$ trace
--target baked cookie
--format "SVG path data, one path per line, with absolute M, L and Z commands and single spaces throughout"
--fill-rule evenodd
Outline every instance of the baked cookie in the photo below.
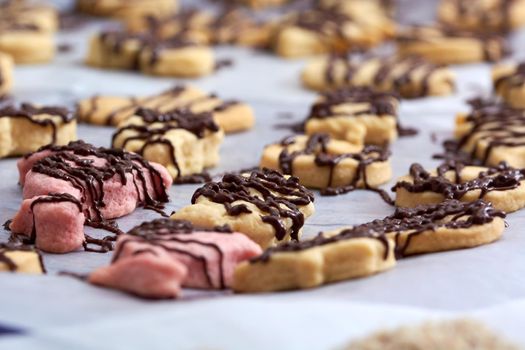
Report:
M 211 112 L 215 121 L 226 133 L 237 132 L 251 129 L 256 121 L 253 112 L 250 106 L 235 100 L 222 100 L 215 94 L 208 94 L 196 88 L 189 86 L 175 86 L 175 87 L 157 94 L 144 97 L 127 97 L 97 96 L 79 101 L 77 105 L 77 113 L 79 120 L 89 123 L 100 125 L 118 125 L 123 121 L 132 116 L 139 107 L 150 109 L 160 112 L 167 112 L 177 109 L 189 109 L 195 113 Z
M 177 11 L 178 7 L 178 0 L 76 0 L 76 6 L 77 10 L 91 15 L 113 17 L 121 19 L 125 21 L 132 21 L 146 16 L 159 17 L 163 17 Z
M 525 139 L 524 135 L 525 129 L 525 111 L 521 109 L 515 109 L 503 104 L 489 100 L 476 99 L 471 101 L 472 111 L 467 114 L 459 114 L 456 120 L 455 136 L 457 140 L 445 142 L 445 147 L 448 154 L 456 155 L 460 153 L 465 154 L 467 159 L 476 164 L 488 166 L 496 166 L 502 162 L 519 169 L 525 168 Z
M 13 69 L 13 61 L 10 55 L 4 54 L 0 52 L 0 98 L 7 95 L 11 90 L 13 83 L 13 75 L 12 77 Z
M 493 68 L 492 73 L 494 92 L 504 100 L 509 106 L 516 108 L 525 108 L 525 62 L 513 65 L 498 65 Z
M 305 132 L 310 135 L 316 133 L 326 133 L 336 139 L 344 140 L 356 145 L 372 144 L 377 145 L 383 145 L 391 143 L 398 138 L 398 130 L 403 131 L 399 124 L 397 116 L 398 112 L 399 99 L 397 95 L 390 93 L 376 92 L 366 87 L 342 88 L 331 92 L 324 93 L 312 107 L 309 115 L 304 124 Z
M 310 288 L 333 282 L 370 275 L 392 268 L 395 264 L 395 256 L 401 257 L 407 255 L 471 247 L 489 243 L 499 238 L 504 230 L 504 213 L 492 208 L 490 204 L 480 201 L 465 204 L 454 199 L 434 206 L 421 206 L 411 209 L 397 208 L 394 214 L 381 220 L 377 220 L 364 224 L 319 235 L 312 239 L 299 242 L 291 242 L 268 249 L 260 256 L 238 265 L 234 274 L 233 289 L 238 292 L 263 292 Z
M 176 110 L 166 113 L 161 113 L 146 109 L 138 109 L 135 115 L 123 121 L 119 126 L 112 139 L 112 147 L 119 148 L 140 154 L 145 159 L 164 165 L 172 176 L 175 182 L 201 182 L 205 180 L 210 180 L 208 176 L 202 176 L 203 171 L 218 164 L 219 160 L 219 148 L 225 134 L 214 121 L 212 113 L 208 112 L 200 113 L 194 113 L 187 109 Z
M 392 57 L 349 58 L 341 56 L 329 56 L 329 57 L 316 59 L 310 62 L 303 71 L 301 77 L 304 86 L 310 89 L 321 91 L 345 87 L 365 86 L 380 91 L 395 91 L 405 98 L 412 98 L 436 95 L 448 95 L 454 91 L 455 83 L 455 77 L 452 71 L 447 67 L 436 65 L 424 59 L 413 57 L 402 58 Z
M 509 53 L 508 49 L 507 42 L 503 36 L 488 33 L 486 34 L 453 30 L 449 28 L 438 26 L 414 26 L 400 29 L 396 37 L 398 54 L 403 57 L 415 55 L 422 57 L 436 64 L 460 64 L 485 61 L 492 62 L 498 61 L 504 57 Z
M 159 211 L 168 200 L 167 190 L 172 183 L 171 177 L 166 169 L 159 164 L 148 162 L 138 155 L 114 149 L 97 148 L 81 141 L 76 141 L 64 146 L 48 146 L 21 159 L 18 163 L 20 177 L 19 182 L 23 188 L 23 201 L 20 209 L 8 226 L 15 233 L 26 237 L 26 241 L 45 251 L 55 253 L 64 253 L 73 251 L 82 246 L 89 251 L 107 251 L 111 249 L 115 236 L 108 236 L 102 239 L 95 239 L 84 234 L 84 224 L 118 233 L 121 231 L 109 220 L 129 214 L 137 207 L 141 206 Z M 91 249 L 91 244 L 100 246 L 99 250 Z
M 240 175 L 230 173 L 223 176 L 222 180 L 218 182 L 209 182 L 195 192 L 192 198 L 192 204 L 181 209 L 171 216 L 172 219 L 188 220 L 198 227 L 212 228 L 218 226 L 227 225 L 234 231 L 243 233 L 264 248 L 287 241 L 299 239 L 305 219 L 314 213 L 313 194 L 300 184 L 297 178 L 284 176 L 279 172 L 267 169 L 263 169 Z
M 139 34 L 134 34 L 121 31 L 107 31 L 95 35 L 91 39 L 86 60 L 87 64 L 94 67 L 112 69 L 124 69 L 139 70 L 146 74 L 181 77 L 197 77 L 211 74 L 215 69 L 215 61 L 213 51 L 208 47 L 184 35 L 171 37 L 161 40 L 147 33 Z
M 91 283 L 115 288 L 150 298 L 177 297 L 180 293 L 180 287 L 207 289 L 225 289 L 232 285 L 234 267 L 242 261 L 255 257 L 262 252 L 260 247 L 241 233 L 234 233 L 225 226 L 212 229 L 196 229 L 190 222 L 166 219 L 158 219 L 138 226 L 118 238 L 111 265 L 97 269 L 88 277 Z
M 488 168 L 484 167 L 466 166 L 459 163 L 448 162 L 440 166 L 434 171 L 430 172 L 425 170 L 421 165 L 416 163 L 411 165 L 409 175 L 399 178 L 392 190 L 396 192 L 396 206 L 405 207 L 414 207 L 421 204 L 436 204 L 448 199 L 456 199 L 467 202 L 471 202 L 480 199 L 490 202 L 497 209 L 507 212 L 512 212 L 525 207 L 525 169 L 515 169 L 503 163 L 495 167 Z
M 441 0 L 438 10 L 438 15 L 439 21 L 445 25 L 459 30 L 463 30 L 479 32 L 506 32 L 519 27 L 525 24 L 525 1 L 521 0 L 493 0 L 489 1 L 483 0 Z
M 317 5 L 322 8 L 327 9 L 333 9 L 355 16 L 361 15 L 365 13 L 372 16 L 388 16 L 393 17 L 395 9 L 394 1 L 390 0 L 317 0 Z
M 25 27 L 44 32 L 54 32 L 58 30 L 59 24 L 58 12 L 55 8 L 41 2 L 29 0 L 5 0 L 0 3 L 0 23 L 8 26 L 14 24 Z
M 55 52 L 55 47 L 53 34 L 49 32 L 41 31 L 34 25 L 4 22 L 0 22 L 0 51 L 9 54 L 17 64 L 45 63 L 53 59 Z
M 0 272 L 4 272 L 6 271 L 11 272 L 35 274 L 41 274 L 46 272 L 43 263 L 42 258 L 39 252 L 27 246 L 20 246 L 9 243 L 0 243 Z
M 273 48 L 278 55 L 288 58 L 296 58 L 329 53 L 345 53 L 352 49 L 375 46 L 390 36 L 394 33 L 393 25 L 387 17 L 365 16 L 355 16 L 334 10 L 326 10 L 317 8 L 298 12 L 283 19 L 275 30 L 273 37 Z
M 302 185 L 311 188 L 322 189 L 321 193 L 330 195 L 346 193 L 359 188 L 374 189 L 390 180 L 392 172 L 389 160 L 390 152 L 383 148 L 375 146 L 357 146 L 345 141 L 331 139 L 328 134 L 311 134 L 313 135 L 290 136 L 277 143 L 266 146 L 260 161 L 260 167 L 274 169 L 279 171 L 286 175 L 291 175 L 297 177 Z
M 18 156 L 35 151 L 42 146 L 50 144 L 55 145 L 64 145 L 76 139 L 76 120 L 71 112 L 64 108 L 58 107 L 39 107 L 25 103 L 17 107 L 13 105 L 8 105 L 4 107 L 0 107 L 0 158 L 11 156 Z

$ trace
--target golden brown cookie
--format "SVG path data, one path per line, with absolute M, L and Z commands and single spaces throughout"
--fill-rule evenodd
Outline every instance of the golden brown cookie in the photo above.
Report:
M 192 198 L 192 204 L 177 211 L 171 218 L 190 221 L 196 226 L 210 228 L 227 225 L 234 231 L 243 233 L 264 248 L 300 238 L 301 230 L 306 218 L 314 213 L 313 194 L 300 184 L 297 178 L 284 176 L 279 172 L 267 169 L 263 169 L 240 175 L 230 173 L 223 176 L 221 181 L 208 183 L 196 190 Z
M 38 107 L 28 104 L 22 104 L 20 107 L 8 106 L 0 108 L 0 158 L 11 156 L 18 156 L 35 151 L 41 147 L 49 144 L 64 145 L 76 139 L 76 120 L 72 114 L 67 109 L 58 107 Z
M 261 256 L 239 264 L 234 275 L 233 289 L 238 292 L 263 292 L 317 287 L 323 284 L 374 274 L 395 266 L 395 256 L 400 257 L 408 255 L 472 247 L 493 242 L 501 236 L 505 226 L 504 220 L 505 214 L 493 208 L 487 203 L 480 200 L 472 203 L 463 203 L 453 199 L 439 204 L 430 206 L 419 206 L 413 209 L 397 208 L 394 214 L 383 219 L 364 224 L 319 235 L 313 239 L 300 242 L 290 242 L 283 245 L 267 249 Z
M 13 69 L 13 61 L 10 55 L 4 54 L 0 52 L 0 98 L 8 94 L 11 90 L 13 83 L 13 75 L 12 77 Z
M 76 0 L 76 7 L 79 11 L 93 15 L 113 17 L 126 21 L 134 21 L 148 16 L 155 17 L 162 17 L 176 12 L 178 7 L 178 0 Z
M 509 105 L 515 108 L 525 108 L 525 66 L 524 62 L 519 64 L 503 64 L 495 66 L 492 71 L 492 75 L 494 91 L 499 96 Z
M 345 87 L 363 86 L 372 88 L 378 91 L 394 91 L 406 98 L 411 98 L 435 95 L 447 95 L 453 92 L 455 84 L 455 77 L 452 71 L 447 67 L 435 65 L 424 59 L 412 57 L 404 58 L 391 57 L 385 58 L 375 57 L 356 59 L 339 56 L 332 56 L 313 60 L 302 71 L 301 78 L 304 86 L 310 89 L 322 91 Z
M 304 135 L 286 137 L 281 142 L 266 146 L 260 161 L 260 167 L 278 170 L 284 174 L 297 177 L 302 185 L 311 188 L 322 189 L 321 194 L 340 194 L 354 190 L 358 188 L 374 189 L 390 180 L 392 172 L 389 160 L 390 152 L 383 148 L 375 146 L 357 146 L 345 141 L 331 139 L 328 134 L 313 134 L 308 136 Z
M 160 112 L 167 112 L 177 109 L 186 108 L 195 113 L 211 112 L 217 124 L 227 133 L 243 131 L 253 127 L 255 120 L 252 108 L 244 103 L 233 100 L 222 100 L 214 94 L 208 94 L 196 88 L 189 86 L 176 86 L 170 89 L 157 94 L 144 97 L 129 97 L 97 96 L 79 101 L 77 105 L 77 113 L 79 120 L 96 125 L 117 125 L 132 116 L 139 107 L 150 109 Z

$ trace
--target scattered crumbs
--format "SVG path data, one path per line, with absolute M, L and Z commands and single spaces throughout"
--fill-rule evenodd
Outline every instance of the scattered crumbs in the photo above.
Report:
M 215 65 L 215 69 L 216 71 L 220 70 L 224 68 L 228 68 L 233 66 L 234 65 L 234 61 L 231 59 L 220 59 L 219 61 L 218 59 Z
M 61 43 L 63 44 L 59 44 L 57 48 L 59 53 L 68 53 L 72 51 L 73 51 L 73 45 L 68 43 Z

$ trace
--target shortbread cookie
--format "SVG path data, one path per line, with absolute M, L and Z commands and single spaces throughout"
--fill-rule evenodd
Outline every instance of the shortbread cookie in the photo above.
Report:
M 147 74 L 167 76 L 186 77 L 197 77 L 210 74 L 215 70 L 215 61 L 213 51 L 208 47 L 202 45 L 188 37 L 178 36 L 160 40 L 147 34 L 132 34 L 120 31 L 108 31 L 92 36 L 86 61 L 88 65 L 100 68 L 119 69 L 132 69 L 139 70 Z
M 25 103 L 19 107 L 13 106 L 0 107 L 0 158 L 10 156 L 17 156 L 32 152 L 45 145 L 64 145 L 76 139 L 76 121 L 73 114 L 64 108 L 58 107 L 38 107 Z
M 234 231 L 243 233 L 264 248 L 287 241 L 299 239 L 305 219 L 314 213 L 313 194 L 300 184 L 298 179 L 294 177 L 286 177 L 276 171 L 265 169 L 242 175 L 232 174 L 225 174 L 220 182 L 209 182 L 195 192 L 192 198 L 192 204 L 181 209 L 171 216 L 175 219 L 187 220 L 199 227 L 212 228 L 218 226 L 227 225 Z
M 160 211 L 168 200 L 167 190 L 172 182 L 169 172 L 160 164 L 150 163 L 138 155 L 114 149 L 97 148 L 77 140 L 65 146 L 48 146 L 21 159 L 18 163 L 20 177 L 19 182 L 23 187 L 23 202 L 19 211 L 8 226 L 14 233 L 26 236 L 29 243 L 33 243 L 42 250 L 55 253 L 64 253 L 76 250 L 83 245 L 86 250 L 91 250 L 90 244 L 100 245 L 103 252 L 109 250 L 114 236 L 108 236 L 100 241 L 84 235 L 83 224 L 119 233 L 118 228 L 108 221 L 131 213 L 137 206 L 142 206 Z
M 437 26 L 415 26 L 403 28 L 399 31 L 396 38 L 398 53 L 403 57 L 415 55 L 420 56 L 436 64 L 460 64 L 485 61 L 492 62 L 498 61 L 508 54 L 508 50 L 507 43 L 504 37 L 498 35 L 458 31 L 443 27 Z
M 293 14 L 283 20 L 275 31 L 273 42 L 273 48 L 278 55 L 288 58 L 296 58 L 328 53 L 345 53 L 354 48 L 370 47 L 378 44 L 393 34 L 393 26 L 388 18 L 378 18 L 374 16 L 353 16 L 333 10 L 312 9 Z
M 492 71 L 492 75 L 494 90 L 494 92 L 498 95 L 509 105 L 515 108 L 525 108 L 525 63 L 521 63 L 516 65 L 499 65 L 494 67 Z
M 372 16 L 387 15 L 392 17 L 394 13 L 395 7 L 394 1 L 390 0 L 317 0 L 318 6 L 325 9 L 335 9 L 338 11 L 346 13 L 350 15 L 357 16 L 361 15 L 365 13 Z
M 228 289 L 232 283 L 235 266 L 262 253 L 261 248 L 243 234 L 231 232 L 227 227 L 208 229 L 195 228 L 190 222 L 166 219 L 158 219 L 138 226 L 118 238 L 111 265 L 98 269 L 88 276 L 91 283 L 108 286 L 151 298 L 179 296 L 180 286 L 191 288 L 208 289 Z M 165 276 L 166 271 L 170 271 L 170 266 L 173 271 L 185 271 L 175 276 Z
M 355 59 L 338 56 L 331 56 L 327 58 L 315 59 L 306 66 L 302 73 L 302 83 L 309 89 L 324 91 L 337 88 L 360 86 L 366 86 L 381 91 L 394 91 L 406 98 L 422 97 L 432 95 L 447 95 L 453 92 L 455 85 L 455 77 L 451 70 L 446 67 L 433 64 L 423 59 L 413 57 L 403 58 L 385 58 L 375 57 Z
M 15 23 L 4 23 L 0 22 L 0 51 L 9 54 L 17 64 L 44 63 L 53 59 L 55 52 L 54 38 L 52 33 L 38 30 L 37 26 Z
M 376 146 L 357 146 L 344 141 L 331 139 L 328 134 L 313 134 L 309 136 L 291 136 L 284 139 L 279 143 L 270 145 L 265 147 L 260 163 L 260 167 L 278 170 L 287 175 L 297 176 L 302 185 L 311 188 L 323 189 L 322 194 L 342 194 L 359 188 L 374 189 L 390 180 L 392 172 L 389 160 L 390 151 Z
M 333 282 L 374 274 L 395 266 L 394 249 L 397 257 L 414 254 L 472 247 L 489 243 L 499 238 L 504 230 L 504 213 L 494 209 L 486 202 L 463 203 L 455 200 L 451 200 L 434 206 L 420 206 L 413 209 L 398 208 L 394 214 L 384 219 L 320 235 L 313 239 L 300 242 L 290 242 L 283 245 L 267 249 L 261 256 L 239 265 L 234 274 L 233 289 L 238 292 L 263 292 L 294 289 L 310 288 Z
M 107 16 L 122 19 L 127 21 L 148 16 L 158 17 L 162 17 L 176 12 L 178 5 L 178 0 L 76 0 L 76 6 L 79 11 L 93 15 L 100 16 Z
M 13 83 L 12 70 L 13 72 L 13 61 L 10 55 L 4 54 L 0 52 L 0 98 L 7 95 L 11 90 Z
M 403 131 L 399 124 L 397 119 L 399 100 L 396 94 L 377 92 L 365 87 L 357 87 L 355 88 L 344 88 L 323 94 L 313 106 L 304 124 L 306 134 L 325 133 L 336 139 L 344 140 L 356 145 L 372 144 L 377 145 L 383 145 L 391 143 L 398 138 L 398 130 Z
M 59 24 L 58 14 L 56 9 L 42 2 L 29 0 L 5 0 L 0 3 L 0 23 L 6 25 L 10 25 L 14 24 L 44 32 L 54 32 L 58 30 Z
M 144 97 L 125 97 L 97 96 L 80 101 L 77 106 L 77 114 L 80 120 L 89 123 L 100 125 L 117 125 L 133 115 L 139 107 L 150 109 L 160 112 L 168 112 L 176 109 L 189 108 L 193 113 L 212 112 L 216 123 L 227 133 L 242 131 L 252 128 L 255 122 L 253 111 L 249 105 L 233 100 L 221 100 L 214 94 L 209 94 L 190 86 L 178 86 L 160 93 Z
M 525 147 L 525 111 L 521 109 L 515 109 L 503 104 L 489 100 L 482 100 L 478 99 L 471 101 L 472 111 L 468 114 L 459 114 L 456 120 L 455 141 L 446 143 L 447 152 L 454 154 L 461 152 L 466 153 L 472 162 L 488 166 L 496 166 L 503 161 L 515 168 L 525 168 L 525 159 L 524 155 Z
M 445 163 L 432 172 L 426 171 L 419 163 L 411 164 L 409 175 L 400 178 L 392 190 L 396 192 L 396 206 L 405 207 L 414 207 L 421 204 L 436 204 L 448 199 L 456 199 L 467 202 L 471 202 L 480 199 L 490 202 L 496 208 L 510 213 L 525 207 L 525 170 L 512 168 L 503 163 L 496 167 L 491 168 L 471 166 L 464 166 L 459 163 Z
M 525 1 L 521 0 L 493 0 L 489 1 L 483 0 L 441 0 L 438 10 L 438 17 L 441 23 L 447 26 L 460 30 L 464 30 L 480 32 L 506 32 L 519 27 L 525 24 Z
M 41 274 L 46 272 L 43 263 L 42 258 L 39 252 L 27 246 L 19 246 L 9 243 L 0 243 L 0 272 L 6 271 L 11 272 L 35 274 Z
M 222 142 L 224 133 L 214 121 L 212 113 L 208 112 L 196 114 L 187 109 L 176 110 L 168 113 L 161 113 L 146 109 L 138 109 L 134 116 L 122 121 L 112 139 L 112 147 L 124 149 L 128 151 L 138 153 L 146 159 L 164 165 L 176 182 L 196 181 L 200 179 L 196 174 L 201 174 L 206 169 L 217 165 L 219 161 L 219 147 Z

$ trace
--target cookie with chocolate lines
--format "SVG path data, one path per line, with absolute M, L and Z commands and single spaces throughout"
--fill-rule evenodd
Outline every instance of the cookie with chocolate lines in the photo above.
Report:
M 262 251 L 258 245 L 242 234 L 233 232 L 226 227 L 219 227 L 211 229 L 202 229 L 193 226 L 190 222 L 166 219 L 159 219 L 141 224 L 118 238 L 111 265 L 97 269 L 89 275 L 89 281 L 94 284 L 111 287 L 149 298 L 177 297 L 181 294 L 180 287 L 207 289 L 225 289 L 232 285 L 234 267 L 241 262 L 259 255 Z
M 28 246 L 20 245 L 16 245 L 12 243 L 0 243 L 0 272 L 6 272 L 36 274 L 41 274 L 46 272 L 43 262 L 42 257 L 38 251 Z
M 178 8 L 178 0 L 76 0 L 76 10 L 92 15 L 114 17 L 123 20 L 126 22 L 131 21 L 138 20 L 144 17 L 163 17 L 176 12 Z
M 0 23 L 7 25 L 17 24 L 15 25 L 30 27 L 38 31 L 51 33 L 57 31 L 59 26 L 58 11 L 53 7 L 38 1 L 24 0 L 5 0 L 0 3 Z
M 12 57 L 8 55 L 0 52 L 0 98 L 7 95 L 11 90 L 13 83 L 13 62 Z
M 222 100 L 215 94 L 209 94 L 190 86 L 176 86 L 160 93 L 142 97 L 96 96 L 77 102 L 77 113 L 79 120 L 89 123 L 100 125 L 117 125 L 134 115 L 137 108 L 146 108 L 161 112 L 167 112 L 179 109 L 188 109 L 195 113 L 211 112 L 215 121 L 226 133 L 243 131 L 252 128 L 255 122 L 255 118 L 252 108 L 246 104 L 235 100 Z
M 263 169 L 240 175 L 231 173 L 224 175 L 221 181 L 210 182 L 195 191 L 191 201 L 192 204 L 181 209 L 172 215 L 173 219 L 187 220 L 200 227 L 210 228 L 218 226 L 227 225 L 234 231 L 243 233 L 264 248 L 292 240 L 299 240 L 305 220 L 314 213 L 313 194 L 298 182 L 298 178 L 285 176 L 278 172 L 267 169 Z
M 525 207 L 525 171 L 521 169 L 515 169 L 503 163 L 495 167 L 485 168 L 487 167 L 465 166 L 460 163 L 449 162 L 440 166 L 434 171 L 427 171 L 421 165 L 416 163 L 411 165 L 409 175 L 399 178 L 392 190 L 396 192 L 396 206 L 405 207 L 414 207 L 421 204 L 436 204 L 448 199 L 456 199 L 466 202 L 470 202 L 481 199 L 491 203 L 497 209 L 507 212 L 512 212 Z
M 496 34 L 484 33 L 478 33 L 454 30 L 446 27 L 436 25 L 434 26 L 416 26 L 400 28 L 396 36 L 397 50 L 400 56 L 404 57 L 415 55 L 422 57 L 436 64 L 460 64 L 487 61 L 494 62 L 503 58 L 509 53 L 507 40 L 504 37 Z
M 344 53 L 355 48 L 370 47 L 378 44 L 393 34 L 393 28 L 388 18 L 381 19 L 371 16 L 355 16 L 334 10 L 312 9 L 292 14 L 282 20 L 275 30 L 273 37 L 273 48 L 278 55 L 287 58 L 296 58 L 329 53 Z
M 32 24 L 27 24 L 12 22 L 0 22 L 0 51 L 9 54 L 17 64 L 21 64 L 44 63 L 52 60 L 55 54 L 55 47 L 53 33 L 50 32 L 40 31 L 38 27 Z
M 135 34 L 122 31 L 106 31 L 93 36 L 90 41 L 86 62 L 90 66 L 109 69 L 119 69 L 138 70 L 146 74 L 154 75 L 184 77 L 197 77 L 211 74 L 215 68 L 215 60 L 213 52 L 210 48 L 185 35 L 179 35 L 163 39 L 159 39 L 148 33 Z
M 491 100 L 476 99 L 469 101 L 473 110 L 467 114 L 459 114 L 456 119 L 455 140 L 451 140 L 445 143 L 446 152 L 452 155 L 463 153 L 475 164 L 490 166 L 497 166 L 500 162 L 505 162 L 514 168 L 525 168 L 525 110 L 512 108 L 504 104 Z
M 219 160 L 219 148 L 223 139 L 224 133 L 215 122 L 211 112 L 194 113 L 187 109 L 176 110 L 166 113 L 160 113 L 153 110 L 139 108 L 134 115 L 121 123 L 112 138 L 112 147 L 124 149 L 128 151 L 138 153 L 146 159 L 163 165 L 167 168 L 175 182 L 202 182 L 210 180 L 209 175 L 201 175 L 205 170 L 218 164 Z
M 500 96 L 509 106 L 516 108 L 525 108 L 525 63 L 519 63 L 517 64 L 503 64 L 494 66 L 492 71 L 493 89 L 496 95 Z
M 441 0 L 438 9 L 438 17 L 440 22 L 447 26 L 460 30 L 465 30 L 479 32 L 506 32 L 519 27 L 525 24 L 525 1 L 521 0 L 495 0 L 491 1 L 479 0 Z
M 398 121 L 398 112 L 399 98 L 396 94 L 390 93 L 377 92 L 365 87 L 357 87 L 353 88 L 344 88 L 322 94 L 313 105 L 307 118 L 304 123 L 305 134 L 326 133 L 336 139 L 344 140 L 356 145 L 372 144 L 377 145 L 383 145 L 391 143 L 398 137 L 398 130 L 403 132 Z
M 308 63 L 302 72 L 301 77 L 303 85 L 311 90 L 325 91 L 345 87 L 365 86 L 382 92 L 396 92 L 404 98 L 413 98 L 438 95 L 447 95 L 453 92 L 455 85 L 455 77 L 452 71 L 447 67 L 434 64 L 422 58 L 410 57 L 405 58 L 391 57 L 358 57 L 330 56 L 325 58 L 315 59 Z
M 19 106 L 11 105 L 0 107 L 0 158 L 11 156 L 18 156 L 35 151 L 41 147 L 49 144 L 56 145 L 63 145 L 77 139 L 76 130 L 76 120 L 73 114 L 65 108 L 48 106 L 44 107 L 34 106 L 25 102 Z
M 309 136 L 304 135 L 287 137 L 280 142 L 266 146 L 263 152 L 260 163 L 261 168 L 268 168 L 278 170 L 284 174 L 297 177 L 303 186 L 320 189 L 322 194 L 332 195 L 349 192 L 359 188 L 374 189 L 390 180 L 392 172 L 389 159 L 390 153 L 387 149 L 376 146 L 356 146 L 344 141 L 331 139 L 328 134 L 313 134 Z
M 239 264 L 234 273 L 233 289 L 238 292 L 248 293 L 310 288 L 333 282 L 370 275 L 387 270 L 395 265 L 395 257 L 448 250 L 473 247 L 493 242 L 501 236 L 505 226 L 504 220 L 505 214 L 495 209 L 489 204 L 480 200 L 470 203 L 463 203 L 456 200 L 451 200 L 431 206 L 419 206 L 413 209 L 397 208 L 394 214 L 383 219 L 319 235 L 312 239 L 299 242 L 290 242 L 283 245 L 267 249 L 261 256 Z

